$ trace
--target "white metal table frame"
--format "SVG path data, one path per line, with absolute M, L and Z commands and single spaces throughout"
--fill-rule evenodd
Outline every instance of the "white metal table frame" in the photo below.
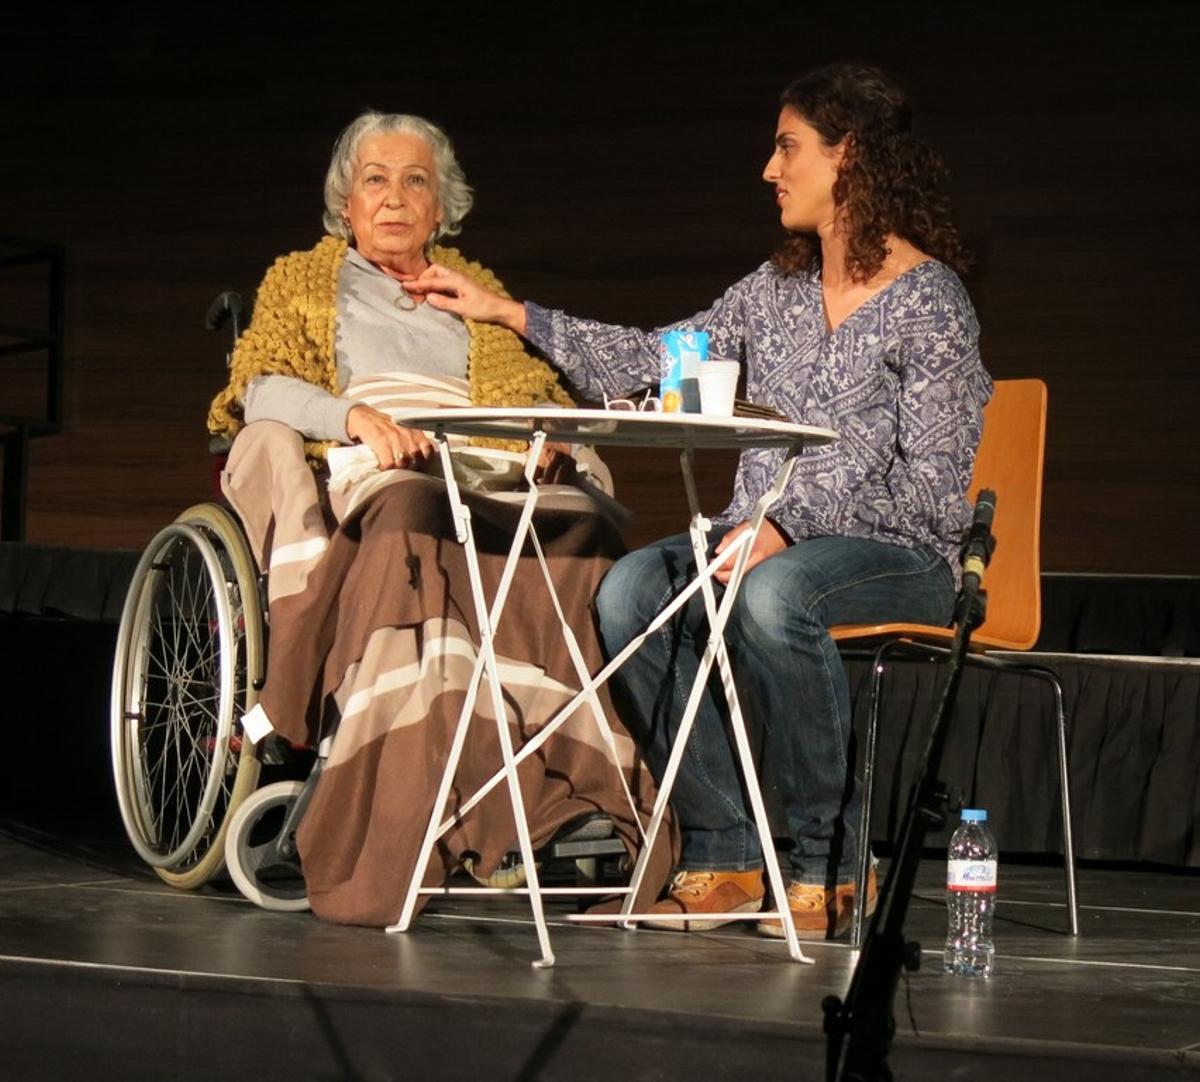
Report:
M 737 758 L 751 805 L 773 899 L 784 899 L 786 895 L 723 635 L 754 542 L 769 508 L 785 490 L 802 447 L 837 440 L 837 433 L 824 428 L 751 418 L 586 409 L 465 407 L 397 412 L 398 423 L 432 432 L 439 448 L 458 541 L 464 546 L 480 635 L 478 654 L 430 818 L 398 919 L 387 932 L 407 931 L 420 895 L 512 893 L 528 894 L 542 956 L 532 964 L 539 969 L 555 964 L 541 897 L 552 894 L 625 895 L 620 913 L 571 915 L 568 920 L 579 922 L 617 922 L 626 928 L 663 915 L 632 912 L 713 663 L 717 665 L 727 702 Z M 582 706 L 587 705 L 611 754 L 636 823 L 642 823 L 620 768 L 614 738 L 596 692 L 640 645 L 686 604 L 697 590 L 702 591 L 709 621 L 708 638 L 628 886 L 547 888 L 540 885 L 516 768 Z M 681 464 L 690 513 L 690 535 L 697 566 L 696 578 L 633 640 L 592 677 L 563 613 L 532 521 L 539 494 L 532 475 L 548 436 L 565 442 L 673 447 L 681 450 Z M 513 751 L 493 640 L 526 539 L 532 542 L 582 688 L 517 753 Z M 463 503 L 451 462 L 449 435 L 526 439 L 530 444 L 524 472 L 528 489 L 492 604 L 485 599 L 469 508 Z M 496 786 L 506 780 L 528 883 L 525 888 L 421 887 L 435 843 Z M 712 524 L 701 512 L 693 468 L 695 451 L 702 448 L 784 447 L 786 453 L 769 489 L 757 500 L 748 526 L 714 562 L 707 559 L 707 536 Z M 447 818 L 445 809 L 484 675 L 488 682 L 503 760 L 503 767 Z M 780 920 L 792 959 L 807 963 L 788 914 L 775 910 L 752 913 L 705 914 L 706 919 Z M 734 560 L 732 572 L 719 605 L 712 586 L 714 572 Z

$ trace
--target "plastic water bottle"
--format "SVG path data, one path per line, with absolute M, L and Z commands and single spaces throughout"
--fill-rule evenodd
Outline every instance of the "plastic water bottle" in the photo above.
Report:
M 947 972 L 973 977 L 990 976 L 993 970 L 994 948 L 992 937 L 992 924 L 997 882 L 997 851 L 994 839 L 986 824 L 986 810 L 963 809 L 960 823 L 949 843 L 947 874 L 948 931 L 942 968 Z

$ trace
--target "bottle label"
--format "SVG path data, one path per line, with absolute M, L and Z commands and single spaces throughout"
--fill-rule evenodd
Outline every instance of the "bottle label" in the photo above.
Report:
M 995 892 L 997 884 L 997 863 L 996 859 L 986 860 L 970 860 L 950 859 L 947 866 L 947 890 L 958 891 Z

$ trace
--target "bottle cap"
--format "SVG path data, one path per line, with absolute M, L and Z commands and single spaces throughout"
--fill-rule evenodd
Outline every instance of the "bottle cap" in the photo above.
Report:
M 986 822 L 988 817 L 987 811 L 980 809 L 963 809 L 961 813 L 961 818 L 963 822 Z

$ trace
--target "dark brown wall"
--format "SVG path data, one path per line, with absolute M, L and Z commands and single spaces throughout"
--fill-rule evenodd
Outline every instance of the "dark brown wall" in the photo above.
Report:
M 1097 14 L 928 15 L 928 8 L 779 16 L 780 6 L 725 5 L 718 14 L 667 19 L 648 6 L 595 5 L 566 21 L 551 8 L 456 6 L 463 25 L 450 27 L 435 8 L 336 5 L 317 23 L 211 15 L 179 30 L 101 19 L 11 29 L 1 70 L 3 161 L 0 230 L 63 242 L 70 251 L 68 430 L 35 446 L 28 534 L 32 541 L 136 548 L 180 509 L 210 493 L 203 414 L 222 377 L 226 340 L 201 329 L 205 307 L 221 288 L 251 289 L 275 254 L 312 244 L 319 234 L 320 188 L 330 145 L 339 128 L 365 106 L 426 114 L 449 129 L 479 199 L 460 243 L 468 253 L 494 266 L 515 294 L 594 316 L 647 326 L 696 311 L 768 254 L 779 233 L 768 189 L 758 178 L 772 138 L 777 94 L 789 77 L 830 58 L 863 58 L 890 68 L 911 91 L 925 136 L 947 155 L 963 228 L 981 257 L 970 287 L 982 319 L 985 360 L 995 377 L 1042 375 L 1052 391 L 1043 561 L 1050 570 L 1189 573 L 1195 570 L 1197 349 L 1196 340 L 1197 42 L 1185 5 L 1150 5 L 1127 17 Z M 623 497 L 638 513 L 634 543 L 683 525 L 674 464 L 627 452 L 615 460 Z M 706 464 L 713 511 L 724 505 L 730 462 L 717 457 Z M 22 392 L 20 378 L 0 367 L 0 413 Z

